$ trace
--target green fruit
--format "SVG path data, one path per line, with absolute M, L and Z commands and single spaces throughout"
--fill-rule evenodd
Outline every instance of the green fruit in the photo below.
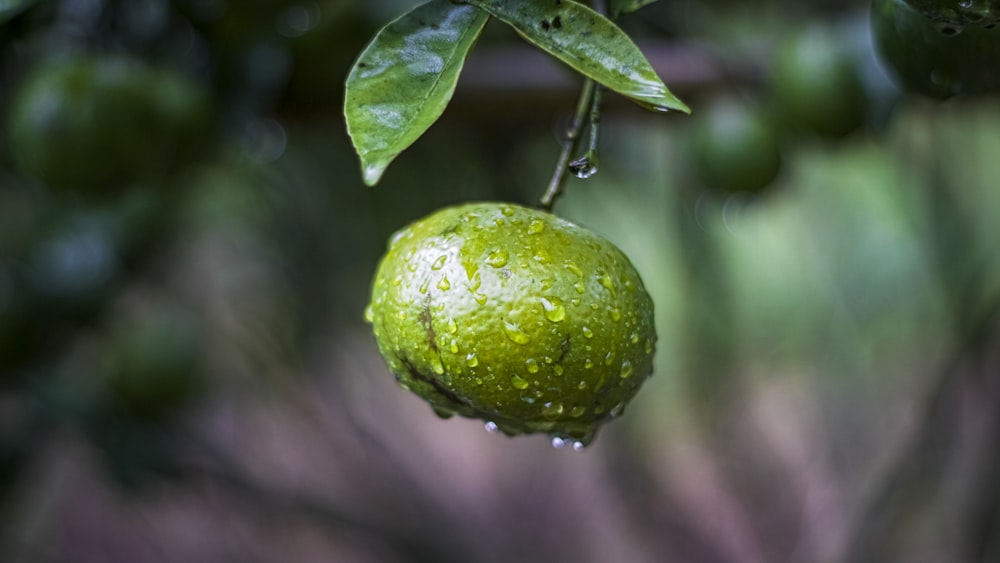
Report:
M 813 28 L 792 36 L 776 49 L 772 68 L 771 93 L 776 111 L 793 130 L 809 132 L 824 137 L 836 138 L 845 136 L 859 127 L 865 118 L 865 93 L 858 68 L 840 40 L 827 29 Z
M 874 0 L 872 4 L 872 26 L 875 44 L 882 58 L 900 83 L 907 89 L 934 98 L 943 99 L 957 95 L 973 95 L 997 91 L 1000 87 L 1000 31 L 997 27 L 997 21 L 1000 16 L 1000 2 L 983 0 L 965 2 L 957 0 L 933 2 L 929 0 L 908 2 L 902 0 Z
M 379 349 L 401 386 L 426 399 L 441 416 L 456 414 L 488 421 L 486 429 L 510 434 L 549 433 L 557 446 L 573 441 L 576 449 L 589 443 L 600 425 L 619 414 L 652 370 L 655 336 L 652 302 L 630 260 L 612 243 L 578 226 L 544 212 L 509 204 L 473 203 L 441 210 L 395 233 L 378 268 L 366 317 L 372 323 Z
M 100 366 L 107 379 L 113 411 L 143 419 L 156 420 L 172 413 L 190 401 L 200 391 L 202 380 L 200 368 L 201 344 L 199 325 L 196 319 L 186 312 L 171 308 L 157 308 L 137 314 L 132 318 L 118 319 L 102 349 Z
M 55 188 L 92 194 L 113 192 L 137 180 L 155 179 L 170 172 L 201 146 L 208 114 L 207 95 L 194 84 L 172 73 L 153 69 L 137 61 L 118 57 L 81 57 L 36 67 L 19 87 L 13 99 L 9 121 L 9 138 L 15 161 L 23 173 L 36 178 Z
M 695 129 L 692 138 L 695 171 L 702 182 L 709 187 L 724 192 L 748 191 L 757 193 L 772 183 L 780 170 L 781 157 L 777 137 L 770 122 L 756 109 L 738 100 L 726 98 L 717 100 L 693 117 Z

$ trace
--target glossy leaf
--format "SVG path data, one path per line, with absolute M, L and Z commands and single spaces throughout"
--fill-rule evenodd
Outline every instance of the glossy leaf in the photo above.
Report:
M 380 31 L 359 57 L 347 78 L 344 110 L 349 134 L 360 157 L 365 184 L 372 186 L 378 181 L 391 161 L 414 142 L 440 117 L 451 98 L 464 61 L 489 16 L 474 6 L 455 4 L 448 0 L 430 0 L 390 23 Z
M 611 0 L 610 5 L 611 14 L 617 15 L 633 12 L 647 5 L 654 3 L 659 0 Z
M 626 34 L 610 20 L 584 5 L 568 0 L 468 0 L 470 4 L 481 7 L 495 17 L 513 27 L 522 37 L 563 61 L 579 72 L 610 89 L 614 90 L 655 111 L 677 110 L 688 113 L 690 109 L 670 92 L 641 52 Z

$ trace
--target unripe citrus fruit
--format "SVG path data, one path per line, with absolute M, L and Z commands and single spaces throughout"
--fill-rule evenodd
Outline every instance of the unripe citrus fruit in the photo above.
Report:
M 963 1 L 959 0 L 872 0 L 872 25 L 875 44 L 883 60 L 905 89 L 935 98 L 944 99 L 952 96 L 984 94 L 1000 90 L 1000 28 L 997 24 L 1000 19 L 1000 0 Z
M 742 101 L 728 97 L 715 100 L 696 116 L 692 142 L 693 162 L 697 176 L 708 187 L 725 193 L 738 191 L 761 192 L 775 180 L 781 168 L 781 156 L 778 139 L 772 124 L 759 109 Z
M 572 442 L 577 449 L 589 443 L 600 424 L 619 414 L 651 371 L 656 338 L 652 301 L 631 262 L 616 246 L 588 230 L 544 212 L 509 204 L 477 203 L 445 208 L 395 233 L 378 268 L 366 317 L 373 325 L 378 347 L 401 386 L 426 399 L 441 416 L 459 415 L 486 420 L 488 430 L 514 434 L 542 432 L 552 435 L 554 446 Z

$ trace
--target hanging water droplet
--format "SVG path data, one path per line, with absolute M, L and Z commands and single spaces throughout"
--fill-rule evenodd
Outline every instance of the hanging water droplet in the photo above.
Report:
M 543 221 L 539 219 L 532 219 L 527 229 L 529 234 L 538 234 L 544 231 L 545 225 Z
M 495 422 L 491 421 L 487 421 L 484 425 L 485 430 L 489 433 L 494 434 L 499 431 L 499 427 Z
M 372 323 L 374 319 L 374 314 L 373 309 L 371 304 L 369 304 L 365 307 L 364 314 L 364 318 L 367 323 Z
M 620 374 L 619 372 L 620 377 L 624 379 L 629 377 L 633 374 L 634 370 L 633 366 L 629 360 L 623 360 L 621 365 Z
M 516 323 L 505 320 L 504 319 L 503 324 L 504 331 L 508 339 L 517 344 L 524 345 L 530 342 L 530 336 Z
M 585 449 L 586 445 L 583 441 L 578 440 L 574 442 L 572 447 L 575 452 L 581 452 Z
M 569 163 L 569 169 L 577 178 L 584 179 L 590 178 L 598 172 L 597 160 L 591 156 L 584 156 Z
M 511 377 L 511 382 L 513 386 L 517 389 L 522 390 L 526 389 L 529 385 L 528 381 L 516 375 Z
M 611 417 L 617 417 L 621 415 L 624 410 L 625 404 L 624 402 L 620 402 L 613 406 L 609 413 Z
M 566 313 L 562 300 L 556 297 L 541 297 L 540 299 L 544 312 L 545 317 L 552 322 L 560 322 L 565 319 Z
M 445 263 L 447 259 L 447 255 L 441 255 L 432 263 L 431 268 L 433 270 L 439 270 L 443 268 Z
M 567 445 L 568 441 L 558 436 L 553 436 L 551 440 L 552 447 L 555 449 L 562 449 Z
M 529 373 L 534 374 L 539 372 L 540 368 L 537 361 L 533 358 L 529 358 L 525 361 L 526 369 Z
M 477 355 L 474 353 L 469 353 L 466 357 L 466 365 L 470 367 L 474 367 L 478 366 L 479 362 Z
M 438 282 L 437 286 L 440 290 L 445 291 L 449 290 L 451 286 L 447 276 L 442 276 L 441 280 Z
M 499 249 L 490 253 L 486 259 L 486 263 L 490 266 L 496 268 L 500 268 L 508 264 L 509 257 L 509 252 L 505 249 Z

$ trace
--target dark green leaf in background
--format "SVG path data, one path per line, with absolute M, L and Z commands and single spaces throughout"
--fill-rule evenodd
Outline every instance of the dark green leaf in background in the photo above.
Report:
M 658 0 L 610 0 L 610 6 L 611 14 L 616 16 L 625 13 L 633 12 L 645 6 L 655 2 Z
M 344 109 L 349 133 L 360 158 L 364 182 L 370 186 L 378 181 L 391 161 L 414 142 L 440 117 L 451 98 L 464 61 L 489 16 L 474 6 L 455 4 L 447 0 L 432 0 L 421 5 L 384 27 L 362 53 L 347 78 Z
M 514 28 L 522 37 L 566 63 L 579 72 L 595 81 L 632 99 L 645 107 L 657 111 L 677 110 L 688 113 L 690 109 L 671 93 L 641 52 L 626 34 L 610 20 L 582 4 L 567 0 L 467 0 Z
M 3 24 L 12 19 L 33 5 L 37 3 L 37 0 L 0 0 L 0 24 Z

